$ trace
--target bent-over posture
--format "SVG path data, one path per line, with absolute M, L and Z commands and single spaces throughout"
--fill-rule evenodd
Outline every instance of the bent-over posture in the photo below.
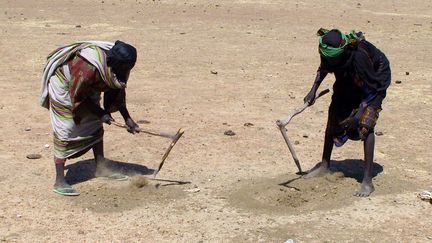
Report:
M 333 86 L 332 100 L 329 108 L 327 125 L 326 129 L 322 161 L 311 170 L 306 177 L 313 177 L 328 173 L 333 145 L 340 148 L 348 139 L 355 140 L 362 140 L 364 145 L 364 155 L 365 167 L 363 180 L 359 188 L 354 195 L 359 196 L 369 196 L 374 190 L 372 179 L 372 169 L 375 143 L 374 130 L 383 100 L 386 96 L 386 91 L 391 82 L 391 73 L 388 60 L 384 54 L 372 44 L 366 40 L 361 32 L 345 34 L 336 29 L 329 31 L 321 28 L 318 32 L 319 38 L 319 50 L 321 61 L 313 86 L 304 99 L 309 104 L 313 103 L 319 86 L 328 73 L 334 73 L 336 80 Z
M 68 196 L 80 195 L 65 179 L 64 173 L 65 163 L 67 159 L 79 157 L 92 148 L 96 164 L 96 176 L 102 176 L 114 179 L 126 179 L 125 175 L 106 170 L 106 163 L 103 150 L 103 128 L 102 123 L 110 124 L 113 119 L 109 113 L 119 110 L 128 127 L 128 131 L 132 133 L 139 132 L 138 125 L 132 120 L 126 107 L 125 90 L 130 71 L 134 66 L 137 58 L 136 49 L 132 46 L 120 41 L 114 43 L 99 41 L 92 41 L 88 42 L 79 42 L 59 48 L 49 55 L 43 74 L 40 101 L 41 105 L 49 110 L 54 136 L 54 159 L 56 171 L 56 178 L 54 186 L 54 192 Z M 104 110 L 100 105 L 101 95 L 104 91 Z

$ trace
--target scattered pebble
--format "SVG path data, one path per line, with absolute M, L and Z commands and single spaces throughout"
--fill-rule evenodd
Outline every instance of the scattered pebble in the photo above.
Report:
M 79 25 L 74 26 L 77 28 L 81 28 L 83 26 Z
M 224 132 L 224 135 L 231 136 L 237 135 L 235 133 L 235 132 L 232 131 L 232 130 L 228 130 Z
M 198 188 L 195 188 L 191 189 L 183 190 L 186 192 L 196 193 L 200 191 L 200 189 Z
M 150 121 L 146 120 L 139 120 L 138 119 L 137 124 L 150 124 Z
M 211 70 L 211 74 L 217 75 L 219 73 L 217 71 Z
M 32 128 L 28 127 L 23 130 L 27 131 L 31 131 L 31 129 Z
M 40 159 L 42 156 L 39 154 L 28 154 L 26 157 L 26 158 L 31 159 Z
M 51 146 L 49 144 L 45 144 L 44 146 L 45 148 L 49 148 Z
M 376 136 L 380 136 L 384 135 L 384 133 L 380 131 L 376 131 L 375 134 Z
M 186 32 L 181 32 L 178 34 L 182 35 L 186 34 Z
M 406 75 L 409 75 L 411 73 L 409 72 L 405 72 Z
M 297 141 L 294 141 L 295 146 L 296 145 L 299 145 L 300 143 L 300 142 L 296 140 Z
M 249 127 L 254 126 L 254 124 L 248 122 L 244 124 L 244 126 Z
M 403 82 L 400 80 L 396 80 L 395 83 L 397 84 L 401 84 Z
M 308 138 L 308 135 L 307 134 L 303 134 L 303 136 L 304 138 Z

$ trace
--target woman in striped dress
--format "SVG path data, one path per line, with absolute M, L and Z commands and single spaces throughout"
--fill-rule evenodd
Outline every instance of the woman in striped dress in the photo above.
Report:
M 135 47 L 120 41 L 114 43 L 98 41 L 79 42 L 57 49 L 48 56 L 42 79 L 41 97 L 40 101 L 41 105 L 49 110 L 54 136 L 54 159 L 56 170 L 56 178 L 54 186 L 54 192 L 69 196 L 80 195 L 73 187 L 66 182 L 64 174 L 64 167 L 67 159 L 79 157 L 91 149 L 93 149 L 96 165 L 96 176 L 105 176 L 115 179 L 127 179 L 124 175 L 113 173 L 106 169 L 106 164 L 103 151 L 103 128 L 102 123 L 110 124 L 113 119 L 109 113 L 116 111 L 120 111 L 131 133 L 139 132 L 139 127 L 130 116 L 125 104 L 125 90 L 130 71 L 135 64 L 137 56 Z M 100 105 L 102 91 L 104 95 L 104 110 Z

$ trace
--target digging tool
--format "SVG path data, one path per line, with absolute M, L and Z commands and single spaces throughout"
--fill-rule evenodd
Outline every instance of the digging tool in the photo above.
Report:
M 302 175 L 306 173 L 302 171 L 300 163 L 293 146 L 289 139 L 287 134 L 287 130 L 285 127 L 293 118 L 295 116 L 299 114 L 305 110 L 308 106 L 310 106 L 308 102 L 305 102 L 302 106 L 292 111 L 285 119 L 277 120 L 276 123 L 278 126 L 293 158 L 296 165 L 299 171 L 296 173 Z M 330 89 L 326 89 L 322 91 L 321 91 L 315 99 L 316 100 L 320 97 L 328 93 Z
M 174 139 L 177 134 L 173 135 L 172 134 L 156 132 L 145 130 L 141 128 L 139 128 L 139 132 L 145 133 L 150 135 L 163 137 L 167 138 Z M 111 121 L 111 125 L 112 124 L 119 127 L 126 128 L 126 129 L 128 128 L 127 125 L 123 124 L 120 123 L 115 121 Z
M 183 129 L 180 128 L 177 132 L 173 139 L 172 138 L 171 144 L 170 144 L 162 158 L 162 160 L 159 165 L 157 170 L 154 173 L 154 179 L 156 176 L 159 172 L 164 164 L 165 161 L 169 154 L 171 150 L 183 134 L 184 133 Z
M 169 146 L 165 152 L 159 165 L 157 170 L 153 174 L 155 179 L 156 176 L 159 172 L 164 164 L 164 163 L 170 152 L 177 142 L 181 137 L 184 133 L 184 129 L 180 128 L 175 135 L 170 134 L 166 133 L 162 133 L 145 130 L 140 128 L 139 131 L 150 135 L 163 137 L 171 139 L 171 142 Z M 111 125 L 112 124 L 116 126 L 124 128 L 129 128 L 125 125 L 115 121 L 111 121 Z

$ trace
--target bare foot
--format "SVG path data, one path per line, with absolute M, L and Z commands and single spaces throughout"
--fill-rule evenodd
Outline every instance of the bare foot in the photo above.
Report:
M 360 185 L 359 189 L 355 191 L 354 196 L 363 197 L 367 197 L 374 191 L 374 187 L 372 183 L 368 183 L 364 182 Z
M 329 170 L 327 165 L 322 163 L 319 163 L 307 173 L 304 177 L 305 178 L 320 177 L 330 173 L 330 170 Z

